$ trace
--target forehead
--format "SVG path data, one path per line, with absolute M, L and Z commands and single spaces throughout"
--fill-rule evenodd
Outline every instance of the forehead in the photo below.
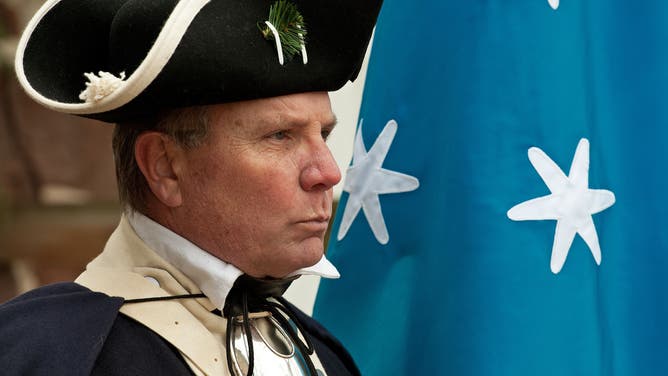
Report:
M 246 127 L 257 127 L 292 124 L 297 125 L 318 122 L 324 125 L 332 125 L 335 121 L 335 117 L 332 111 L 328 94 L 324 92 L 315 92 L 313 93 L 302 93 L 276 97 L 229 103 L 214 105 L 210 106 L 210 115 L 213 124 L 221 123 Z

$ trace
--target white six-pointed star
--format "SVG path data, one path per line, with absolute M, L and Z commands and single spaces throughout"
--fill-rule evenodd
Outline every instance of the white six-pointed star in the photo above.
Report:
M 588 189 L 589 155 L 589 140 L 582 138 L 578 145 L 571 166 L 568 178 L 563 172 L 541 149 L 534 147 L 529 149 L 528 154 L 530 161 L 549 189 L 552 194 L 523 202 L 510 209 L 507 214 L 511 220 L 557 220 L 551 259 L 551 269 L 553 273 L 558 274 L 563 266 L 576 233 L 580 235 L 588 246 L 597 264 L 601 264 L 601 252 L 597 232 L 591 215 L 600 212 L 613 205 L 615 201 L 615 196 L 610 190 Z
M 417 189 L 420 183 L 415 177 L 381 168 L 397 130 L 397 123 L 393 120 L 389 120 L 367 154 L 362 135 L 362 119 L 359 125 L 354 144 L 352 165 L 347 169 L 346 178 L 343 188 L 349 195 L 337 236 L 337 240 L 342 240 L 347 233 L 353 221 L 362 208 L 376 240 L 382 244 L 387 244 L 389 240 L 389 234 L 381 210 L 379 198 L 380 194 L 398 193 L 410 191 Z

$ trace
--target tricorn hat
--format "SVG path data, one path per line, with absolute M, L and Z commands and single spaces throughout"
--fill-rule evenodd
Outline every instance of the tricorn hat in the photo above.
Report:
M 381 0 L 55 0 L 48 0 L 28 25 L 19 43 L 15 66 L 19 81 L 30 96 L 39 103 L 54 110 L 111 122 L 126 121 L 153 114 L 165 109 L 269 97 L 301 92 L 336 90 L 357 76 L 381 5 Z M 294 51 L 295 40 L 299 47 Z

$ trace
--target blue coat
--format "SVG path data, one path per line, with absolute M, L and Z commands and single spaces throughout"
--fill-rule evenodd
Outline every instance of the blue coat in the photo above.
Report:
M 33 290 L 0 306 L 0 374 L 9 376 L 22 375 L 74 376 L 79 375 L 193 375 L 178 350 L 147 327 L 118 312 L 125 300 L 89 290 L 74 283 L 60 283 Z M 298 317 L 312 341 L 319 358 L 329 376 L 360 375 L 351 357 L 341 344 L 319 324 L 293 306 L 289 306 L 290 310 Z

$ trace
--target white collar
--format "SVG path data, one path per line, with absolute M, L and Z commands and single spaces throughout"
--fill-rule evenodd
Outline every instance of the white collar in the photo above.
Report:
M 245 273 L 233 265 L 225 262 L 204 250 L 167 228 L 138 212 L 134 212 L 127 215 L 128 221 L 136 233 L 149 247 L 193 281 L 218 309 L 222 310 L 227 296 L 237 278 Z M 312 266 L 300 269 L 288 275 L 287 277 L 298 275 L 314 275 L 326 278 L 339 278 L 340 274 L 334 265 L 323 255 L 319 262 Z

